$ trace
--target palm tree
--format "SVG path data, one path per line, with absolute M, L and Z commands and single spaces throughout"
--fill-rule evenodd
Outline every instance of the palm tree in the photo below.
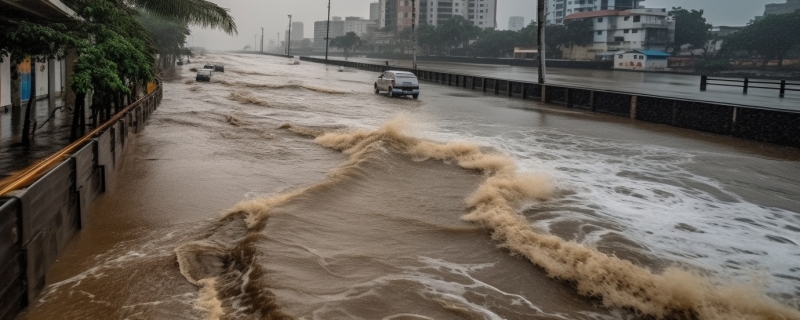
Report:
M 204 0 L 130 0 L 126 1 L 120 0 L 111 0 L 122 3 L 126 3 L 132 7 L 143 10 L 166 19 L 181 21 L 206 28 L 214 28 L 219 29 L 229 34 L 238 34 L 237 28 L 233 18 L 229 14 L 229 9 L 220 7 L 214 3 Z

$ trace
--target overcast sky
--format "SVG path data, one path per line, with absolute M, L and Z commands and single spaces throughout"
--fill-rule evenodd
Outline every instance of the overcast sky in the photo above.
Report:
M 299 21 L 304 23 L 305 38 L 313 38 L 313 21 L 325 20 L 327 16 L 327 0 L 209 0 L 229 9 L 238 26 L 239 34 L 235 36 L 229 36 L 217 31 L 192 28 L 193 36 L 189 44 L 204 46 L 211 49 L 228 50 L 240 50 L 246 45 L 254 45 L 254 36 L 260 39 L 262 26 L 264 29 L 265 47 L 268 42 L 277 38 L 278 32 L 282 41 L 288 25 L 288 13 L 293 15 L 292 21 Z M 645 0 L 644 6 L 654 8 L 669 8 L 679 6 L 690 9 L 704 9 L 707 20 L 714 25 L 744 25 L 755 16 L 763 14 L 765 3 L 784 3 L 786 0 Z M 536 0 L 498 0 L 498 29 L 507 29 L 509 15 L 523 15 L 526 21 L 530 21 L 536 14 Z M 376 0 L 331 0 L 331 16 L 352 16 L 369 17 L 369 4 Z

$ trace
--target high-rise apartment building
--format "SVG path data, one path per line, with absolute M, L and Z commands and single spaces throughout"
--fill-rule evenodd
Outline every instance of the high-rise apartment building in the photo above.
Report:
M 800 9 L 800 0 L 787 0 L 786 3 L 774 3 L 765 5 L 765 10 L 764 15 L 781 14 L 792 13 L 799 9 Z
M 385 19 L 386 13 L 386 0 L 380 0 L 377 2 L 370 3 L 370 16 L 369 20 L 374 21 L 378 29 L 386 27 Z
M 565 17 L 571 14 L 576 13 L 596 11 L 607 10 L 617 10 L 617 11 L 641 8 L 641 3 L 646 0 L 549 0 L 547 10 L 547 24 L 562 24 Z
M 483 28 L 497 28 L 496 16 L 497 0 L 416 0 L 417 18 L 418 24 L 424 24 L 436 26 L 442 24 L 454 16 L 461 16 L 476 26 Z M 386 0 L 386 26 L 390 26 L 395 31 L 401 31 L 406 28 L 411 26 L 411 0 Z
M 316 21 L 314 24 L 314 31 L 313 52 L 318 53 L 324 53 L 325 51 L 326 42 L 325 40 L 327 31 L 327 21 Z M 332 39 L 344 35 L 344 21 L 339 17 L 333 17 L 331 21 L 330 29 L 330 33 L 329 37 Z M 329 51 L 335 51 L 331 47 Z
M 525 27 L 525 18 L 521 16 L 511 16 L 509 19 L 508 26 L 508 30 L 513 31 L 518 31 Z
M 304 26 L 303 22 L 292 22 L 292 28 L 291 32 L 292 41 L 296 40 L 300 40 L 304 39 Z

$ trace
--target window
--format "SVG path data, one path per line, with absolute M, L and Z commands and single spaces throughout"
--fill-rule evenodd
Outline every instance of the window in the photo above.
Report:
M 627 34 L 631 31 L 629 29 L 625 29 L 624 32 L 626 34 Z
M 603 31 L 597 31 L 597 35 L 602 35 L 603 33 Z
M 602 17 L 600 18 L 598 18 L 597 21 L 598 23 L 602 23 L 604 21 Z
M 624 55 L 619 55 L 619 59 L 623 59 L 624 57 Z
M 639 30 L 637 29 L 633 29 L 632 33 L 633 32 L 634 33 L 638 33 Z
M 635 16 L 634 15 L 633 22 L 640 22 L 641 20 L 641 16 Z
M 629 21 L 630 17 L 626 16 L 625 18 L 624 16 L 624 21 Z

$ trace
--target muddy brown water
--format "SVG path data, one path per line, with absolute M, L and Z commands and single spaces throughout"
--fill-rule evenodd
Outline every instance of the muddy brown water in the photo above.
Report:
M 282 58 L 221 54 L 205 56 L 166 84 L 164 102 L 126 152 L 113 186 L 94 203 L 88 223 L 48 273 L 46 289 L 19 318 L 234 319 L 635 319 L 640 318 L 691 319 L 800 319 L 800 213 L 800 151 L 791 149 L 497 97 L 424 83 L 421 99 L 394 99 L 372 93 L 373 73 L 310 64 L 290 65 Z M 225 63 L 226 73 L 216 73 L 211 83 L 194 83 L 189 68 L 206 63 Z

